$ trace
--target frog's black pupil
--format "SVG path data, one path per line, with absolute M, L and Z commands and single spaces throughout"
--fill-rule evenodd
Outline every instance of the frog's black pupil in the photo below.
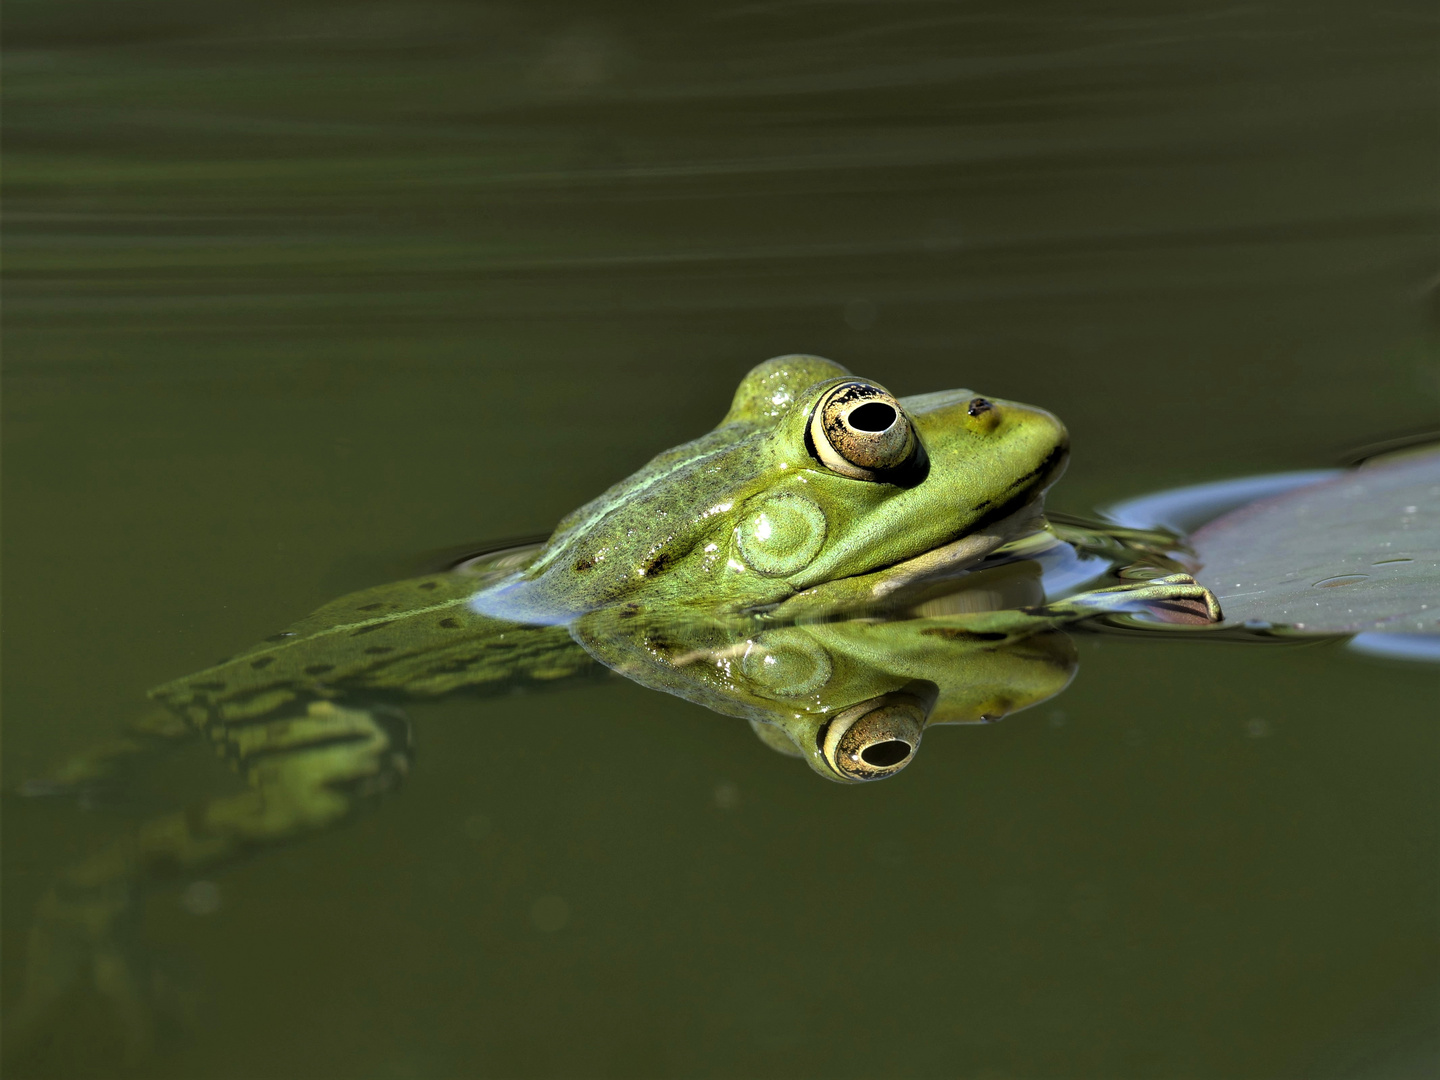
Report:
M 897 414 L 893 407 L 882 402 L 869 402 L 854 409 L 847 418 L 850 426 L 857 431 L 874 432 L 884 432 L 894 424 Z
M 905 759 L 911 753 L 911 747 L 908 743 L 898 740 L 892 740 L 874 744 L 867 747 L 861 752 L 861 756 L 866 763 L 874 767 L 888 767 L 897 764 Z

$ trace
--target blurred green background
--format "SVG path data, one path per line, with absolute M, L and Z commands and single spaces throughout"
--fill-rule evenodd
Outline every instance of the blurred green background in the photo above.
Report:
M 1071 425 L 1075 456 L 1051 504 L 1073 512 L 1174 483 L 1333 463 L 1352 447 L 1436 423 L 1437 125 L 1440 82 L 1434 5 L 1300 2 L 1245 6 L 1187 3 L 196 3 L 10 0 L 5 52 L 4 777 L 8 787 L 113 730 L 149 687 L 239 649 L 336 594 L 417 569 L 437 549 L 540 531 L 647 458 L 715 423 L 748 366 L 777 352 L 822 352 L 904 394 L 960 386 L 1050 407 Z M 1440 1067 L 1440 820 L 1435 669 L 1369 661 L 1328 646 L 1285 648 L 1089 639 L 1068 694 L 996 728 L 936 732 L 903 778 L 862 789 L 834 788 L 758 744 L 743 724 L 628 685 L 416 708 L 418 763 L 403 793 L 351 828 L 265 855 L 220 877 L 218 911 L 188 912 L 181 883 L 148 899 L 145 939 L 191 1002 L 188 1022 L 141 1074 L 156 1077 L 784 1076 L 1119 1077 L 1422 1076 Z M 123 815 L 6 802 L 3 992 L 14 1001 L 32 904 L 59 868 L 124 824 Z M 82 995 L 24 1076 L 121 1075 L 114 1026 Z

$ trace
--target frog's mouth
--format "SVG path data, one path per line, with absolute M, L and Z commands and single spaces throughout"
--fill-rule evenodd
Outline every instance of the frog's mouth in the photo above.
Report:
M 895 582 L 887 592 L 913 581 L 960 571 L 986 557 L 1000 546 L 1025 534 L 1040 531 L 1044 526 L 1044 497 L 1050 486 L 1061 477 L 1068 461 L 1068 439 L 1061 439 L 1037 466 L 1010 484 L 1011 496 L 968 527 L 962 535 L 929 551 L 894 564 L 879 571 Z
M 821 589 L 828 582 L 879 574 L 892 575 L 901 583 L 932 573 L 960 570 L 1022 533 L 1042 527 L 1043 494 L 1062 474 L 1068 458 L 1068 440 L 1059 422 L 1035 409 L 1007 404 L 1007 409 L 1043 416 L 1050 424 L 1034 429 L 1044 435 L 1044 445 L 1035 445 L 1032 457 L 999 488 L 979 493 L 971 446 L 937 447 L 930 453 L 934 463 L 922 483 L 899 493 L 887 504 L 875 528 L 863 521 L 856 531 L 861 549 L 842 544 L 788 580 L 798 591 Z M 907 547 L 913 553 L 919 544 L 926 544 L 916 555 L 894 549 Z
M 804 608 L 832 606 L 838 608 L 880 602 L 908 587 L 962 574 L 1017 537 L 1043 528 L 1043 487 L 1017 508 L 1006 510 L 955 539 L 923 553 L 886 566 L 820 583 L 805 589 L 770 613 L 784 612 L 785 606 L 802 597 Z
M 1042 529 L 1044 525 L 1042 493 L 1031 498 L 1017 509 L 1009 510 L 955 540 L 926 552 L 862 576 L 880 575 L 872 590 L 877 599 L 915 582 L 932 580 L 961 572 L 983 560 L 999 548 L 1019 536 Z
M 962 569 L 1027 528 L 1034 529 L 1041 494 L 1061 475 L 1068 453 L 1068 436 L 1062 423 L 1049 412 L 1019 403 L 979 397 L 968 391 L 954 391 L 901 400 L 918 436 L 926 467 L 913 483 L 887 485 L 859 516 L 850 519 L 842 536 L 802 570 L 785 580 L 797 592 L 822 589 L 830 582 L 882 573 L 904 583 L 930 573 Z

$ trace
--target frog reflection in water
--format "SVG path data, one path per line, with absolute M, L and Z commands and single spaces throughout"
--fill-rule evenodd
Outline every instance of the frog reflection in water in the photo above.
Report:
M 912 761 L 927 723 L 990 721 L 1062 690 L 1075 666 L 1067 637 L 1053 628 L 1088 615 L 1141 610 L 1175 622 L 1217 621 L 1217 602 L 1167 555 L 1176 538 L 1164 533 L 1087 529 L 1046 523 L 1041 496 L 1064 468 L 1066 430 L 1049 412 L 960 390 L 896 399 L 880 386 L 817 356 L 786 356 L 763 362 L 746 377 L 717 429 L 668 452 L 564 519 L 544 546 L 514 548 L 467 560 L 450 570 L 345 596 L 230 661 L 152 690 L 157 707 L 127 737 L 72 762 L 33 791 L 80 789 L 117 770 L 149 742 L 203 733 L 246 775 L 249 790 L 149 822 L 68 874 L 40 903 L 24 1001 L 10 1020 L 18 1030 L 33 1025 L 75 983 L 89 980 L 121 1013 L 134 1048 L 150 1037 L 140 980 L 118 945 L 136 886 L 164 876 L 197 872 L 264 844 L 336 824 L 368 797 L 395 785 L 408 768 L 409 726 L 389 701 L 563 680 L 604 668 L 749 721 L 767 745 L 805 759 L 822 777 L 851 783 L 893 776 Z M 1047 601 L 1038 568 L 1077 551 L 1096 553 L 1121 570 L 1110 586 Z

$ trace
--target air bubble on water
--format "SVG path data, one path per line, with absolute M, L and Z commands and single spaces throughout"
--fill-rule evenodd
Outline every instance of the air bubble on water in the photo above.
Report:
M 964 240 L 962 230 L 956 221 L 946 218 L 936 218 L 927 223 L 923 243 L 928 251 L 938 254 L 956 250 L 963 246 Z
M 1347 586 L 1368 579 L 1366 574 L 1349 574 L 1329 577 L 1313 583 L 1316 588 L 1331 588 Z
M 878 310 L 875 304 L 868 300 L 858 298 L 850 300 L 844 307 L 844 321 L 851 329 L 859 331 L 867 330 L 874 326 L 878 318 Z
M 203 916 L 215 913 L 221 905 L 221 895 L 219 886 L 211 881 L 201 880 L 190 883 L 180 895 L 180 905 L 192 915 Z
M 558 932 L 568 924 L 570 917 L 570 906 L 563 898 L 556 895 L 542 895 L 534 900 L 530 908 L 530 920 L 535 929 L 543 933 L 549 934 Z
M 716 807 L 722 810 L 733 810 L 738 806 L 740 799 L 740 793 L 738 787 L 730 781 L 722 781 L 716 785 L 713 791 L 713 800 Z

